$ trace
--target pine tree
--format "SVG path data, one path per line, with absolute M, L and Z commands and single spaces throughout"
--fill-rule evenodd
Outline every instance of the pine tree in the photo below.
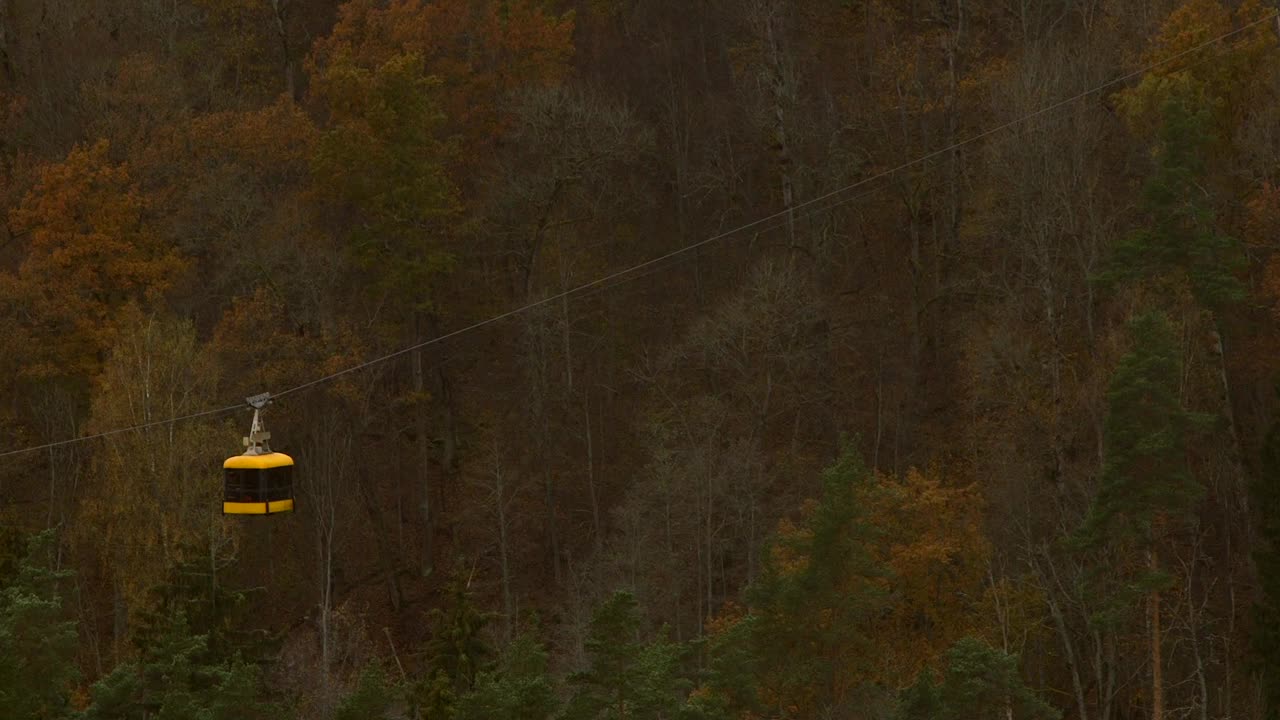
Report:
M 586 646 L 591 666 L 568 679 L 577 689 L 562 716 L 563 720 L 655 720 L 672 717 L 680 708 L 681 694 L 688 684 L 679 674 L 679 663 L 684 651 L 682 646 L 660 637 L 648 643 L 639 641 L 640 617 L 637 601 L 629 592 L 616 592 L 593 614 Z
M 264 719 L 277 717 L 278 708 L 260 700 L 257 668 L 238 659 L 218 660 L 210 656 L 206 636 L 192 634 L 183 611 L 179 611 L 169 618 L 165 627 L 154 635 L 150 645 L 138 660 L 121 664 L 91 688 L 91 706 L 84 713 L 84 720 L 132 720 L 143 717 L 172 718 L 202 718 L 206 720 Z
M 1159 563 L 1159 548 L 1168 527 L 1187 518 L 1204 491 L 1189 470 L 1186 445 L 1192 432 L 1209 424 L 1213 418 L 1184 410 L 1179 393 L 1182 366 L 1180 350 L 1166 316 L 1155 311 L 1138 317 L 1131 324 L 1134 347 L 1120 362 L 1112 378 L 1108 393 L 1109 410 L 1105 425 L 1105 458 L 1100 488 L 1082 527 L 1073 539 L 1079 549 L 1109 544 L 1133 548 L 1147 555 L 1147 570 L 1134 579 L 1131 586 L 1146 595 L 1150 635 L 1153 720 L 1161 720 L 1163 708 L 1162 659 L 1160 633 L 1160 592 L 1168 583 Z
M 64 619 L 57 583 L 70 576 L 69 572 L 52 570 L 48 561 L 53 540 L 53 531 L 46 531 L 30 539 L 26 556 L 17 562 L 17 573 L 0 592 L 0 719 L 44 720 L 66 716 L 71 685 L 78 676 L 74 660 L 77 640 L 76 623 Z
M 435 135 L 443 119 L 437 104 L 437 80 L 425 75 L 421 56 L 400 53 L 373 68 L 361 67 L 349 53 L 342 52 L 315 79 L 315 93 L 327 101 L 331 124 L 321 137 L 312 163 L 318 189 L 358 217 L 349 227 L 352 254 L 357 261 L 374 271 L 378 282 L 419 312 L 430 308 L 430 285 L 452 263 L 449 253 L 440 245 L 439 221 L 455 210 L 455 191 L 443 166 L 445 149 Z
M 1002 717 L 1018 720 L 1056 720 L 1061 714 L 1026 685 L 1018 671 L 1018 659 L 974 638 L 963 638 L 947 652 L 947 666 L 941 685 L 935 685 L 929 671 L 923 672 L 915 684 L 902 693 L 897 720 L 963 720 Z
M 467 579 L 457 570 L 447 586 L 448 607 L 433 609 L 430 615 L 433 635 L 427 646 L 429 662 L 425 675 L 410 690 L 410 700 L 428 720 L 453 717 L 455 703 L 474 687 L 478 674 L 489 667 L 492 651 L 483 638 L 483 633 L 493 615 L 482 612 L 475 604 Z
M 1158 285 L 1185 281 L 1201 306 L 1211 310 L 1244 298 L 1244 287 L 1235 275 L 1245 264 L 1243 247 L 1240 240 L 1220 232 L 1206 185 L 1206 158 L 1212 142 L 1212 115 L 1208 100 L 1194 83 L 1188 82 L 1176 86 L 1164 102 L 1155 151 L 1155 166 L 1143 189 L 1142 206 L 1150 216 L 1151 224 L 1134 232 L 1118 244 L 1102 278 L 1107 283 L 1144 279 L 1156 281 Z
M 875 669 L 872 638 L 873 624 L 884 603 L 882 581 L 888 574 L 871 553 L 877 536 L 858 501 L 858 489 L 874 480 L 853 445 L 847 444 L 837 461 L 823 473 L 823 494 L 804 526 L 782 532 L 759 581 L 748 595 L 756 621 L 751 638 L 760 659 L 761 685 L 776 710 L 784 717 L 808 717 L 865 703 Z
M 343 698 L 334 715 L 334 720 L 386 720 L 396 696 L 396 689 L 389 684 L 385 674 L 377 666 L 371 666 L 364 669 L 354 690 Z
M 1078 537 L 1088 546 L 1117 538 L 1134 539 L 1148 547 L 1157 540 L 1157 520 L 1174 520 L 1188 513 L 1204 490 L 1191 474 L 1186 455 L 1189 434 L 1212 423 L 1212 417 L 1184 410 L 1179 393 L 1182 368 L 1180 350 L 1166 316 L 1158 311 L 1138 316 L 1130 325 L 1134 349 L 1122 358 L 1113 375 L 1108 392 L 1108 413 L 1104 428 L 1106 453 L 1100 489 Z
M 191 633 L 205 637 L 209 658 L 215 661 L 231 661 L 239 657 L 256 660 L 274 656 L 279 640 L 271 637 L 265 631 L 252 629 L 247 595 L 225 582 L 218 582 L 208 569 L 208 549 L 196 547 L 178 555 L 189 559 L 179 562 L 171 571 L 167 582 L 151 590 L 154 601 L 150 608 L 141 612 L 133 639 L 135 646 L 141 653 L 170 631 L 172 620 L 180 611 L 185 618 Z
M 457 704 L 456 720 L 548 720 L 555 712 L 557 701 L 551 679 L 547 672 L 547 656 L 545 650 L 530 635 L 522 635 L 508 648 L 498 670 L 479 673 L 473 690 L 460 698 Z
M 686 710 L 690 718 L 736 718 L 744 714 L 785 718 L 841 716 L 879 699 L 874 680 L 877 670 L 873 629 L 886 606 L 883 584 L 889 572 L 873 554 L 878 535 L 863 506 L 874 479 L 851 443 L 846 443 L 837 461 L 823 473 L 823 494 L 818 502 L 807 507 L 804 521 L 796 526 L 785 522 L 766 557 L 760 578 L 747 590 L 750 611 L 742 617 L 718 622 L 709 644 L 710 663 L 706 681 L 692 696 Z

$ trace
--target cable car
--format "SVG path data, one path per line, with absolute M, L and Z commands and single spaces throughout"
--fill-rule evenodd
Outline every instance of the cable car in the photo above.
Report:
M 292 490 L 293 459 L 284 453 L 272 452 L 267 445 L 271 433 L 264 431 L 260 418 L 260 411 L 270 400 L 269 392 L 248 399 L 249 404 L 255 409 L 249 436 L 243 439 L 246 449 L 243 454 L 229 458 L 224 463 L 224 492 L 223 515 L 267 515 L 291 511 L 295 508 Z

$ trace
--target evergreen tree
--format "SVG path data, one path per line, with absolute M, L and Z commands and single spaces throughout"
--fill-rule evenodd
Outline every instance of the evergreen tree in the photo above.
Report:
M 973 718 L 1011 718 L 1015 720 L 1056 720 L 1061 714 L 1027 686 L 1018 672 L 1018 659 L 974 638 L 965 638 L 956 643 L 947 653 L 947 667 L 941 685 L 935 685 L 929 671 L 923 672 L 915 684 L 902 693 L 898 715 L 898 720 L 969 720 Z
M 448 607 L 433 609 L 429 615 L 434 634 L 427 645 L 428 663 L 426 674 L 410 690 L 410 700 L 428 720 L 452 718 L 456 701 L 474 688 L 478 673 L 487 668 L 493 652 L 483 640 L 483 632 L 492 618 L 492 614 L 482 612 L 475 604 L 468 582 L 458 570 L 447 585 Z
M 1134 349 L 1121 359 L 1108 389 L 1108 413 L 1105 423 L 1105 456 L 1101 486 L 1076 540 L 1084 546 L 1094 546 L 1110 540 L 1133 540 L 1148 548 L 1157 540 L 1157 523 L 1186 517 L 1204 490 L 1191 474 L 1186 457 L 1189 434 L 1212 423 L 1212 417 L 1184 410 L 1179 393 L 1182 368 L 1179 347 L 1165 314 L 1154 311 L 1137 317 L 1130 325 Z
M 258 668 L 239 660 L 217 660 L 210 657 L 206 635 L 192 635 L 184 613 L 179 611 L 172 616 L 162 632 L 157 632 L 139 660 L 121 664 L 91 688 L 92 703 L 83 716 L 85 720 L 122 720 L 199 718 L 203 720 L 264 719 L 277 717 L 279 708 L 259 700 Z
M 934 680 L 932 672 L 926 669 L 919 676 L 914 684 L 901 691 L 895 720 L 941 720 L 950 714 L 939 689 Z
M 875 666 L 871 629 L 885 600 L 881 582 L 887 572 L 871 554 L 876 534 L 857 502 L 858 490 L 873 480 L 853 444 L 847 444 L 837 461 L 823 473 L 823 495 L 803 528 L 781 534 L 760 579 L 748 594 L 755 620 L 751 635 L 760 664 L 761 683 L 773 699 L 774 709 L 785 717 L 815 716 L 866 703 Z
M 761 650 L 756 644 L 758 617 L 749 614 L 739 618 L 717 619 L 709 630 L 710 637 L 706 641 L 708 664 L 702 685 L 691 694 L 685 713 L 688 718 L 700 720 L 730 720 L 744 713 L 760 714 L 762 709 L 758 689 L 762 668 Z
M 377 666 L 369 666 L 362 672 L 355 689 L 342 700 L 335 713 L 334 720 L 386 720 L 396 697 L 396 689 L 388 683 L 385 673 Z
M 327 102 L 331 125 L 321 136 L 312 164 L 318 190 L 358 217 L 349 226 L 352 253 L 357 261 L 374 272 L 380 286 L 403 297 L 418 312 L 430 310 L 430 285 L 451 266 L 452 257 L 440 244 L 439 222 L 455 210 L 456 193 L 443 165 L 446 148 L 435 136 L 444 119 L 438 107 L 438 80 L 425 74 L 421 55 L 397 54 L 372 68 L 362 66 L 349 52 L 340 52 L 314 77 L 314 92 Z
M 878 699 L 874 679 L 878 669 L 872 639 L 875 624 L 886 604 L 883 583 L 889 574 L 872 553 L 877 535 L 860 502 L 873 478 L 851 443 L 846 443 L 837 461 L 823 473 L 823 494 L 798 527 L 785 523 L 767 554 L 759 579 L 747 590 L 750 611 L 743 617 L 722 622 L 708 642 L 710 659 L 706 682 L 690 699 L 686 712 L 689 718 L 726 719 L 745 715 L 799 718 L 845 715 Z
M 1182 277 L 1202 307 L 1211 309 L 1244 298 L 1244 287 L 1234 274 L 1244 266 L 1245 258 L 1240 240 L 1219 232 L 1215 213 L 1206 189 L 1206 157 L 1213 139 L 1210 132 L 1212 117 L 1208 101 L 1193 83 L 1183 83 L 1164 102 L 1155 151 L 1155 166 L 1143 189 L 1142 202 L 1152 224 L 1131 234 L 1118 244 L 1102 279 L 1108 283 L 1141 279 L 1155 280 L 1160 286 Z
M 77 637 L 76 624 L 64 618 L 58 586 L 58 582 L 70 576 L 69 572 L 52 570 L 49 560 L 53 541 L 53 531 L 46 531 L 30 539 L 26 556 L 16 562 L 17 570 L 9 583 L 0 590 L 0 720 L 40 720 L 64 717 L 68 714 L 69 692 L 78 675 L 74 661 Z
M 569 679 L 577 688 L 562 716 L 563 720 L 639 720 L 669 718 L 677 713 L 681 703 L 681 693 L 689 683 L 679 675 L 679 664 L 684 651 L 681 645 L 659 638 L 647 643 L 640 642 L 640 617 L 637 602 L 629 592 L 617 592 L 594 612 L 586 644 L 590 665 L 586 670 L 572 675 Z
M 252 629 L 248 600 L 245 594 L 224 582 L 220 582 L 208 571 L 208 548 L 194 548 L 182 555 L 191 559 L 174 566 L 166 583 L 152 589 L 154 604 L 150 609 L 140 612 L 133 643 L 142 653 L 170 630 L 173 619 L 179 612 L 185 617 L 190 633 L 206 637 L 208 657 L 216 661 L 231 661 L 238 657 L 257 661 L 274 656 L 276 644 L 265 631 Z
M 554 714 L 557 702 L 551 679 L 547 672 L 547 656 L 545 650 L 530 635 L 521 635 L 507 650 L 498 671 L 479 672 L 474 689 L 459 699 L 456 712 L 456 720 L 546 720 Z
M 1105 456 L 1101 485 L 1084 523 L 1073 539 L 1078 548 L 1098 547 L 1104 544 L 1135 550 L 1146 555 L 1146 570 L 1130 580 L 1128 593 L 1109 597 L 1113 613 L 1140 594 L 1146 596 L 1149 632 L 1153 720 L 1163 718 L 1163 675 L 1160 594 L 1169 582 L 1159 563 L 1159 549 L 1167 526 L 1187 519 L 1204 490 L 1189 471 L 1186 446 L 1192 430 L 1208 425 L 1213 418 L 1184 410 L 1179 393 L 1182 366 L 1179 347 L 1165 315 L 1149 312 L 1131 322 L 1134 349 L 1121 360 L 1113 376 L 1108 393 L 1109 408 L 1104 430 Z

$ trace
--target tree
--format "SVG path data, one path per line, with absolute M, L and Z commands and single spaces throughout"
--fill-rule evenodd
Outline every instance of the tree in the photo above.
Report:
M 147 202 L 133 183 L 128 166 L 113 164 L 108 157 L 109 143 L 104 140 L 87 147 L 75 147 L 63 161 L 44 166 L 37 183 L 8 218 L 25 236 L 25 255 L 15 275 L 0 274 L 0 295 L 18 311 L 20 342 L 34 354 L 24 364 L 24 373 L 30 376 L 93 376 L 114 340 L 119 311 L 131 302 L 147 307 L 155 306 L 185 269 L 185 262 L 155 232 L 147 215 Z
M 17 573 L 0 587 L 0 718 L 18 720 L 50 720 L 67 717 L 71 689 L 78 676 L 75 660 L 77 637 L 76 622 L 65 619 L 58 583 L 71 576 L 70 572 L 56 569 L 52 561 L 54 534 L 50 529 L 30 538 L 26 554 L 18 563 Z
M 429 616 L 433 634 L 425 649 L 428 657 L 425 675 L 410 689 L 411 700 L 428 720 L 451 717 L 458 699 L 473 690 L 479 673 L 488 669 L 492 650 L 484 641 L 483 632 L 493 617 L 476 606 L 469 580 L 459 568 L 454 573 L 445 589 L 447 604 L 442 608 L 434 608 Z
M 164 629 L 138 659 L 118 665 L 112 672 L 94 684 L 91 690 L 91 703 L 84 713 L 84 720 L 134 720 L 140 718 L 204 718 L 208 720 L 230 720 L 242 718 L 267 720 L 278 716 L 279 708 L 259 700 L 258 668 L 237 659 L 217 660 L 210 657 L 206 636 L 192 634 L 183 612 L 179 611 L 169 617 Z
M 670 717 L 679 709 L 681 692 L 688 684 L 679 674 L 679 662 L 684 651 L 682 646 L 659 637 L 647 643 L 639 641 L 640 619 L 638 604 L 632 594 L 618 590 L 597 609 L 592 618 L 586 646 L 590 667 L 570 676 L 569 681 L 576 689 L 562 715 L 562 720 L 657 720 Z
M 1151 224 L 1132 233 L 1116 246 L 1110 265 L 1102 277 L 1109 282 L 1147 279 L 1166 289 L 1171 282 L 1187 284 L 1193 297 L 1205 308 L 1216 309 L 1243 298 L 1244 289 L 1235 274 L 1244 264 L 1242 243 L 1217 229 L 1215 213 L 1205 189 L 1206 157 L 1211 139 L 1209 101 L 1194 84 L 1182 83 L 1163 102 L 1155 150 L 1155 165 L 1143 188 L 1143 205 L 1151 219 Z
M 333 277 L 349 275 L 332 233 L 325 231 L 315 207 L 314 187 L 310 172 L 320 131 L 300 106 L 284 98 L 266 107 L 202 114 L 143 133 L 143 147 L 131 155 L 131 167 L 145 191 L 158 231 L 180 248 L 200 272 L 200 286 L 175 298 L 174 305 L 189 308 L 200 326 L 217 321 L 229 302 L 252 294 L 259 285 L 270 284 L 278 294 L 301 306 L 300 297 L 315 303 L 314 315 L 333 314 L 328 308 L 342 301 L 340 284 Z
M 1261 451 L 1260 471 L 1253 480 L 1250 489 L 1251 508 L 1260 522 L 1256 530 L 1259 541 L 1253 552 L 1260 592 L 1253 610 L 1253 622 L 1250 640 L 1256 666 L 1260 672 L 1265 720 L 1280 720 L 1280 423 L 1273 423 Z
M 897 716 L 898 720 L 964 720 L 1002 717 L 1008 720 L 1057 720 L 1061 714 L 1024 683 L 1018 669 L 1018 659 L 971 637 L 958 641 L 946 654 L 947 665 L 941 684 L 935 684 L 930 671 L 923 671 L 915 684 L 902 692 Z
M 876 532 L 875 556 L 887 572 L 888 610 L 875 626 L 873 635 L 879 680 L 890 686 L 899 678 L 912 677 L 966 634 L 976 631 L 986 618 L 979 619 L 977 599 L 982 593 L 992 547 L 983 533 L 984 502 L 975 485 L 954 485 L 936 466 L 925 471 L 909 468 L 902 479 L 880 474 L 858 494 L 858 501 Z
M 421 56 L 400 53 L 371 69 L 357 65 L 348 54 L 339 54 L 316 79 L 314 92 L 326 101 L 331 126 L 322 133 L 312 162 L 316 183 L 325 196 L 343 202 L 356 216 L 350 224 L 351 248 L 354 256 L 368 267 L 376 269 L 375 277 L 418 310 L 429 309 L 431 280 L 448 265 L 449 257 L 433 238 L 433 224 L 454 210 L 454 192 L 443 168 L 443 146 L 434 136 L 441 120 L 432 89 L 438 82 L 425 75 Z
M 1211 122 L 1220 140 L 1229 140 L 1234 129 L 1262 89 L 1267 74 L 1256 72 L 1277 45 L 1270 23 L 1256 23 L 1272 11 L 1264 2 L 1253 0 L 1238 3 L 1234 11 L 1220 0 L 1187 0 L 1166 18 L 1144 52 L 1143 63 L 1155 66 L 1137 85 L 1118 93 L 1121 108 L 1131 127 L 1140 132 L 1149 133 L 1160 124 L 1163 106 L 1171 96 L 1183 92 L 1186 87 L 1195 86 L 1205 95 Z M 1209 41 L 1233 31 L 1238 32 L 1226 49 Z M 1236 29 L 1246 24 L 1251 24 L 1242 33 Z
M 333 720 L 386 720 L 393 703 L 395 695 L 394 689 L 387 681 L 385 674 L 376 666 L 370 666 L 363 670 L 353 691 L 342 699 L 336 710 Z
M 1190 434 L 1213 419 L 1183 408 L 1180 393 L 1181 356 L 1166 315 L 1153 311 L 1135 318 L 1129 325 L 1134 348 L 1122 358 L 1113 375 L 1107 396 L 1109 409 L 1105 425 L 1106 451 L 1101 486 L 1078 537 L 1086 546 L 1119 539 L 1134 539 L 1149 547 L 1160 539 L 1161 524 L 1185 517 L 1204 490 L 1190 472 L 1186 456 Z
M 506 649 L 497 669 L 478 673 L 473 689 L 459 698 L 456 707 L 456 720 L 550 720 L 559 704 L 551 679 L 548 674 L 546 652 L 533 636 L 525 634 L 518 637 Z
M 227 533 L 220 520 L 220 486 L 218 470 L 228 448 L 236 447 L 234 430 L 196 421 L 151 427 L 112 435 L 101 444 L 93 459 L 93 479 L 81 503 L 75 535 L 94 549 L 111 579 L 115 614 L 115 641 L 121 644 L 129 634 L 129 615 L 153 602 L 150 591 L 165 582 L 174 566 L 192 559 L 187 553 L 218 547 Z M 122 315 L 122 327 L 92 399 L 89 429 L 96 432 L 160 421 L 207 409 L 219 376 L 210 356 L 198 342 L 191 322 L 144 315 L 134 307 Z
M 1114 373 L 1108 393 L 1108 413 L 1104 427 L 1105 457 L 1100 487 L 1085 520 L 1073 539 L 1079 547 L 1090 548 L 1111 544 L 1135 549 L 1147 555 L 1146 571 L 1138 574 L 1130 588 L 1146 596 L 1149 625 L 1153 720 L 1164 718 L 1160 594 L 1169 581 L 1161 569 L 1160 550 L 1170 526 L 1186 520 L 1204 491 L 1190 472 L 1187 455 L 1189 438 L 1196 429 L 1204 427 L 1212 418 L 1183 409 L 1180 391 L 1182 365 L 1180 351 L 1166 316 L 1152 311 L 1134 319 L 1131 324 L 1133 349 L 1123 357 Z M 1111 600 L 1118 608 L 1126 598 L 1117 596 Z
M 142 653 L 159 642 L 171 630 L 172 619 L 180 613 L 185 617 L 191 633 L 205 637 L 209 658 L 217 662 L 228 661 L 241 657 L 254 663 L 275 654 L 275 644 L 267 631 L 255 627 L 247 593 L 230 585 L 224 576 L 232 576 L 235 561 L 233 536 L 208 538 L 209 547 L 191 547 L 178 555 L 183 558 L 170 569 L 167 579 L 151 589 L 152 600 L 148 607 L 139 613 L 132 643 Z
M 798 526 L 784 522 L 759 578 L 747 595 L 754 621 L 747 639 L 758 658 L 757 685 L 761 706 L 784 718 L 814 717 L 843 710 L 868 700 L 876 670 L 874 623 L 886 611 L 884 586 L 886 572 L 873 551 L 880 537 L 859 498 L 872 476 L 852 444 L 846 443 L 839 457 L 822 475 L 823 492 L 820 500 L 807 506 L 804 521 Z
M 442 241 L 447 236 L 440 222 L 455 210 L 454 189 L 444 170 L 442 145 L 434 136 L 441 119 L 432 90 L 438 81 L 425 75 L 421 55 L 396 54 L 369 69 L 358 64 L 348 48 L 333 56 L 316 81 L 315 92 L 327 102 L 332 122 L 319 141 L 312 167 L 321 195 L 341 202 L 348 210 L 349 249 L 355 260 L 371 274 L 380 295 L 389 295 L 406 310 L 397 333 L 419 341 L 434 312 L 434 284 L 453 262 Z M 414 353 L 413 402 L 423 525 L 421 575 L 429 575 L 433 568 L 434 515 L 431 510 L 432 488 L 429 481 L 430 441 L 428 434 L 428 406 L 423 369 L 423 350 Z
M 329 36 L 314 43 L 310 64 L 324 66 L 340 55 L 348 55 L 356 65 L 376 68 L 398 54 L 413 54 L 425 61 L 425 72 L 442 82 L 442 107 L 448 119 L 448 135 L 461 138 L 461 153 L 454 159 L 463 164 L 474 161 L 499 137 L 508 120 L 507 99 L 515 90 L 554 86 L 567 75 L 572 54 L 573 12 L 556 16 L 539 0 L 396 0 L 386 4 L 372 0 L 350 0 L 339 7 L 338 20 Z

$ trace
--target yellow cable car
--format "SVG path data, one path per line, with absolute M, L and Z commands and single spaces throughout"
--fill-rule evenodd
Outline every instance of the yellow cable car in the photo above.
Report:
M 255 410 L 250 433 L 244 440 L 246 450 L 243 454 L 229 458 L 224 463 L 224 491 L 223 514 L 266 515 L 291 511 L 295 508 L 292 490 L 293 459 L 285 454 L 271 451 L 267 444 L 271 434 L 263 430 L 258 411 L 271 399 L 268 393 L 248 398 L 249 403 Z

